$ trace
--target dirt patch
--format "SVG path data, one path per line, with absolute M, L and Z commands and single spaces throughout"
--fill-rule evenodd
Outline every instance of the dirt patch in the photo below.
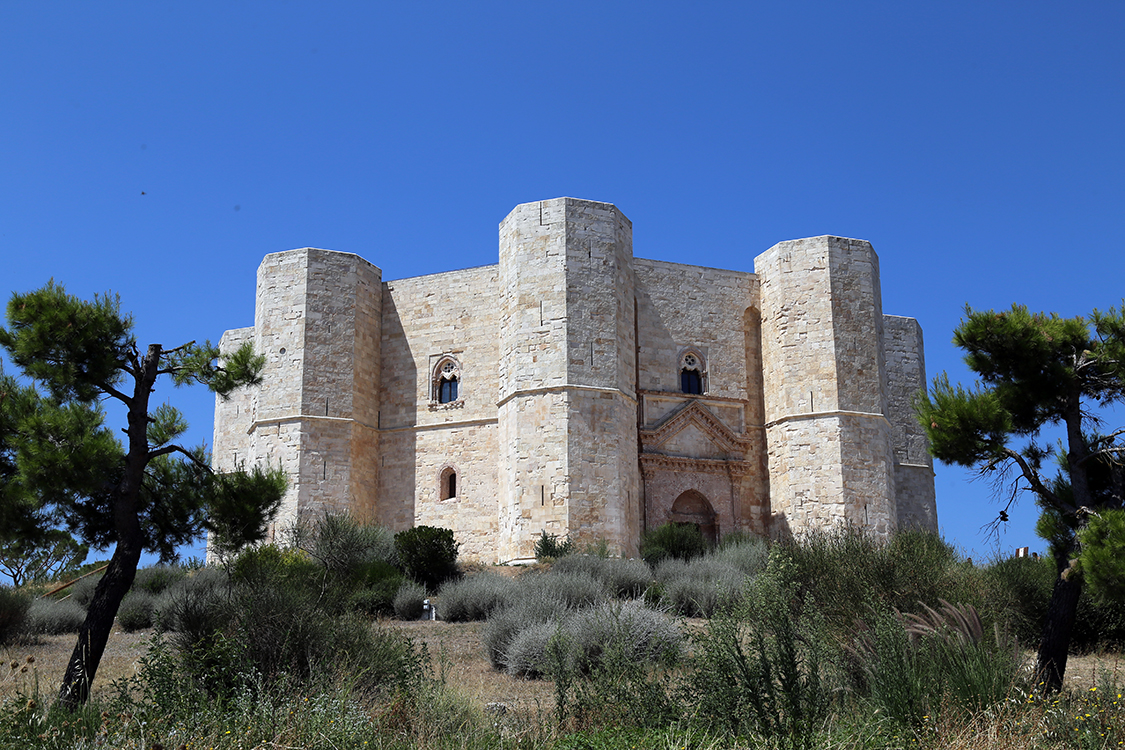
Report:
M 388 621 L 384 626 L 401 630 L 417 642 L 425 644 L 430 655 L 435 675 L 444 675 L 447 684 L 482 707 L 493 702 L 506 703 L 512 708 L 549 709 L 553 704 L 553 685 L 550 681 L 516 678 L 493 669 L 487 658 L 480 636 L 484 623 L 414 622 Z
M 1085 690 L 1099 685 L 1103 674 L 1108 674 L 1111 682 L 1119 687 L 1125 685 L 1125 654 L 1109 652 L 1077 656 L 1073 655 L 1068 657 L 1066 671 L 1065 686 Z

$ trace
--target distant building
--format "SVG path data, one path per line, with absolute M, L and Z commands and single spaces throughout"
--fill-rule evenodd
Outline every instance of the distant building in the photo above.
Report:
M 906 525 L 937 530 L 932 462 L 910 402 L 925 382 L 921 328 L 914 319 L 882 314 L 878 258 L 866 241 L 827 236 L 782 242 L 755 258 L 753 273 L 633 258 L 631 222 L 612 204 L 561 198 L 517 206 L 500 225 L 499 264 L 384 282 L 380 269 L 357 255 L 309 248 L 267 255 L 258 269 L 255 326 L 228 331 L 221 340 L 225 352 L 248 340 L 268 359 L 262 385 L 216 404 L 214 463 L 218 469 L 264 461 L 284 466 L 292 482 L 276 524 L 279 528 L 301 516 L 346 511 L 400 530 L 419 523 L 452 528 L 465 556 L 500 562 L 530 558 L 541 531 L 582 540 L 605 539 L 613 550 L 635 555 L 643 531 L 669 521 L 696 524 L 712 539 L 736 530 L 765 535 L 849 523 L 883 534 Z

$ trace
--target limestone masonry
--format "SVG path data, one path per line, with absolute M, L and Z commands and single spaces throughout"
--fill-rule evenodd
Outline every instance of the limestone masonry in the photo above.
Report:
M 267 359 L 262 385 L 216 402 L 214 465 L 219 470 L 262 462 L 284 466 L 291 483 L 275 528 L 305 517 L 346 511 L 398 530 L 421 524 L 453 528 L 463 556 L 493 562 L 528 559 L 542 531 L 582 541 L 606 540 L 614 552 L 636 554 L 643 531 L 670 521 L 696 524 L 712 540 L 736 530 L 766 535 L 851 523 L 882 534 L 908 526 L 937 530 L 933 468 L 923 432 L 914 419 L 910 401 L 925 382 L 921 326 L 914 320 L 882 313 L 878 258 L 868 242 L 829 236 L 782 242 L 755 258 L 753 273 L 633 258 L 631 222 L 612 204 L 563 198 L 519 205 L 499 225 L 499 264 L 386 282 L 380 269 L 357 255 L 309 248 L 267 255 L 258 270 L 254 326 L 225 332 L 223 352 L 249 340 Z

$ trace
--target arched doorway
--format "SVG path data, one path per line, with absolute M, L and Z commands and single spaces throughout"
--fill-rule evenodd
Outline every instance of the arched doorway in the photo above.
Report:
M 672 505 L 670 519 L 672 523 L 693 525 L 699 528 L 705 540 L 714 545 L 718 540 L 718 528 L 717 515 L 706 497 L 696 490 L 688 490 L 679 495 Z

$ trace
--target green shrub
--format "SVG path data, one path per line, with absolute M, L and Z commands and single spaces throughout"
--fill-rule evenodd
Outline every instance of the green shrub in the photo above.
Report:
M 482 631 L 482 641 L 490 662 L 495 669 L 506 669 L 508 654 L 512 640 L 521 632 L 530 626 L 559 620 L 574 607 L 558 595 L 559 590 L 533 584 L 554 579 L 571 578 L 571 576 L 542 576 L 524 576 L 520 581 L 519 590 L 508 605 L 499 608 L 490 615 Z M 596 583 L 587 575 L 585 579 L 599 589 Z M 563 591 L 573 595 L 576 591 Z
M 1085 592 L 1079 600 L 1075 623 L 1072 633 L 1071 648 L 1081 651 L 1109 648 L 1120 648 L 1125 645 L 1125 600 L 1110 600 Z
M 449 582 L 443 586 L 439 592 L 440 614 L 442 619 L 453 622 L 463 622 L 487 619 L 494 611 L 510 603 L 518 588 L 517 582 L 510 578 L 490 573 L 479 573 L 459 580 Z
M 557 575 L 574 574 L 585 574 L 602 581 L 608 559 L 593 555 L 581 554 L 573 554 L 556 560 L 550 567 L 549 574 Z
M 734 567 L 746 575 L 755 575 L 766 568 L 769 552 L 769 544 L 765 539 L 736 532 L 724 537 L 718 548 L 711 553 L 710 557 Z
M 326 630 L 336 610 L 325 601 L 322 590 L 309 579 L 289 579 L 279 570 L 273 579 L 259 579 L 254 586 L 239 584 L 232 589 L 231 607 L 233 632 L 244 648 L 247 660 L 255 672 L 267 679 L 284 674 L 301 681 L 310 680 L 317 659 L 323 652 L 322 646 Z
M 981 573 L 988 591 L 989 608 L 1022 643 L 1033 645 L 1037 643 L 1044 623 L 1056 573 L 1054 562 L 1048 558 L 1037 560 L 1033 558 L 1006 557 L 992 561 Z
M 184 648 L 191 647 L 225 628 L 232 619 L 230 581 L 226 571 L 216 568 L 203 568 L 172 586 L 157 601 L 154 612 L 154 619 L 160 626 L 177 634 L 176 644 Z
M 96 586 L 100 581 L 103 574 L 99 573 L 82 579 L 69 588 L 69 599 L 85 610 L 88 606 L 93 597 Z
M 32 604 L 32 599 L 28 594 L 7 586 L 0 586 L 0 645 L 6 645 L 22 632 L 25 626 L 28 611 Z
M 394 614 L 394 605 L 395 597 L 405 578 L 400 571 L 384 561 L 378 560 L 361 565 L 358 587 L 349 594 L 349 610 L 369 616 L 389 616 Z
M 671 664 L 678 660 L 682 651 L 682 636 L 675 624 L 666 614 L 647 608 L 640 602 L 609 601 L 593 607 L 572 612 L 540 622 L 531 621 L 511 634 L 499 660 L 505 670 L 514 675 L 532 677 L 561 671 L 588 674 L 600 667 L 612 653 L 632 664 Z M 554 654 L 549 653 L 551 648 L 557 649 Z
M 553 639 L 560 637 L 561 627 L 559 622 L 552 620 L 541 623 L 532 623 L 512 633 L 500 661 L 505 671 L 514 676 L 538 677 L 552 670 L 547 662 L 548 647 Z
M 573 550 L 573 544 L 571 540 L 565 537 L 561 539 L 556 535 L 549 534 L 544 530 L 536 542 L 535 547 L 535 556 L 538 561 L 542 561 L 550 559 L 560 559 L 570 554 Z
M 131 588 L 132 591 L 142 591 L 157 596 L 187 576 L 187 568 L 179 566 L 157 565 L 137 570 L 135 578 Z
M 738 617 L 716 617 L 697 638 L 694 665 L 685 684 L 684 697 L 687 708 L 703 726 L 733 735 L 755 734 L 768 740 L 770 747 L 807 748 L 819 746 L 819 737 L 832 703 L 832 687 L 824 678 L 830 658 L 823 617 L 810 603 L 794 613 L 785 568 L 776 565 L 755 580 L 745 608 Z
M 1092 513 L 1087 525 L 1079 535 L 1081 551 L 1079 559 L 1085 582 L 1092 596 L 1108 601 L 1125 601 L 1125 509 L 1106 509 L 1098 513 Z
M 86 616 L 85 610 L 71 599 L 57 600 L 47 599 L 36 599 L 28 610 L 25 624 L 25 628 L 28 633 L 38 635 L 58 635 L 66 633 L 76 633 L 84 621 Z
M 927 532 L 905 531 L 894 535 L 888 540 L 877 538 L 863 530 L 850 527 L 839 527 L 828 530 L 811 532 L 797 540 L 789 539 L 775 546 L 773 552 L 785 558 L 795 603 L 813 598 L 837 637 L 846 638 L 857 621 L 866 617 L 871 607 L 916 612 L 923 606 L 937 606 L 940 599 L 955 600 L 978 607 L 985 603 L 987 588 L 981 571 L 962 561 L 952 548 L 935 535 Z M 986 628 L 996 621 L 994 609 L 985 610 Z
M 419 620 L 424 612 L 424 601 L 426 597 L 426 591 L 422 585 L 412 581 L 404 581 L 400 586 L 394 597 L 394 611 L 397 618 L 405 620 Z
M 131 590 L 122 601 L 119 607 L 117 615 L 117 623 L 127 632 L 131 632 L 152 627 L 157 597 L 145 589 Z
M 654 566 L 663 560 L 669 558 L 685 560 L 700 556 L 706 553 L 709 546 L 698 527 L 690 524 L 667 523 L 645 534 L 641 548 L 641 556 L 650 565 Z
M 260 583 L 287 583 L 296 587 L 303 587 L 315 581 L 314 585 L 321 585 L 324 578 L 324 569 L 319 566 L 305 553 L 299 549 L 282 548 L 272 543 L 244 549 L 236 558 L 231 567 L 230 578 L 233 583 L 241 585 L 254 586 Z
M 601 666 L 608 654 L 618 654 L 628 663 L 659 663 L 667 666 L 676 663 L 682 655 L 683 637 L 674 621 L 667 614 L 652 609 L 637 601 L 622 602 L 611 601 L 571 614 L 562 622 L 563 637 L 573 646 L 576 667 L 583 673 L 588 673 Z
M 397 533 L 394 538 L 395 549 L 401 566 L 407 575 L 430 590 L 436 590 L 446 581 L 456 577 L 458 573 L 456 564 L 459 545 L 455 540 L 452 530 L 427 526 L 417 526 L 410 529 Z
M 609 597 L 609 591 L 604 583 L 585 572 L 551 573 L 539 575 L 525 575 L 518 580 L 519 590 L 516 594 L 517 598 L 530 600 L 541 599 L 549 599 L 557 602 L 565 609 L 577 609 L 599 603 Z
M 1013 688 L 1019 689 L 1023 671 L 1023 658 L 1017 643 L 996 625 L 991 634 L 987 634 L 976 611 L 972 606 L 955 606 L 943 601 L 938 609 L 925 607 L 922 615 L 898 615 L 885 611 L 872 614 L 873 625 L 862 632 L 849 652 L 856 662 L 852 675 L 857 691 L 868 698 L 881 712 L 907 727 L 920 728 L 924 718 L 950 703 L 959 710 L 975 713 L 999 704 L 1009 696 Z
M 298 546 L 326 568 L 328 572 L 339 580 L 350 581 L 363 577 L 374 562 L 393 567 L 397 565 L 394 536 L 388 529 L 380 526 L 363 524 L 348 515 L 326 515 L 315 522 L 306 531 Z

